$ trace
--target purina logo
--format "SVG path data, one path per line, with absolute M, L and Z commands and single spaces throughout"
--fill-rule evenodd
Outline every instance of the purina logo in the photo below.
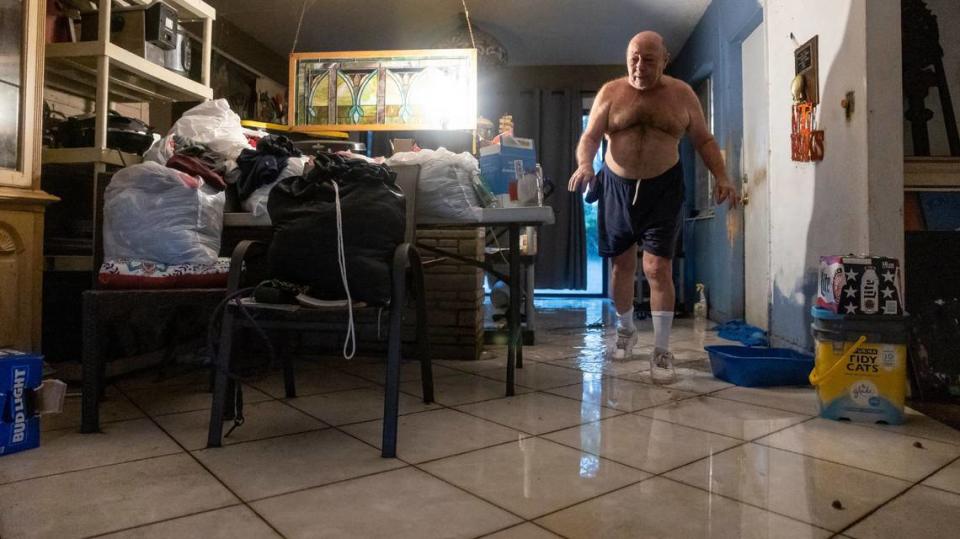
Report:
M 26 379 L 28 371 L 24 368 L 15 368 L 13 371 L 13 407 L 12 411 L 13 419 L 13 427 L 11 433 L 11 444 L 21 443 L 25 440 L 26 432 L 26 417 L 24 393 Z

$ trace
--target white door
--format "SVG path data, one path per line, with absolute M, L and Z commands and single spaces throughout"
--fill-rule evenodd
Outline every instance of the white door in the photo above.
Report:
M 767 174 L 769 158 L 768 129 L 768 85 L 766 73 L 765 44 L 765 24 L 760 24 L 742 44 L 743 140 L 741 165 L 742 191 L 744 198 L 745 261 L 744 268 L 746 322 L 768 331 L 771 292 L 770 261 L 769 179 Z

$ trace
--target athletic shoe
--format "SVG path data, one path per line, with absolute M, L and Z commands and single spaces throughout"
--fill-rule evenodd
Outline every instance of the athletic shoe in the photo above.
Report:
M 671 352 L 659 349 L 655 349 L 650 358 L 650 368 L 651 380 L 656 384 L 668 384 L 676 381 L 676 372 L 673 365 L 674 357 Z
M 617 338 L 615 346 L 612 352 L 612 360 L 621 361 L 632 359 L 633 355 L 633 349 L 638 342 L 639 336 L 637 331 L 629 332 L 618 327 L 617 334 Z

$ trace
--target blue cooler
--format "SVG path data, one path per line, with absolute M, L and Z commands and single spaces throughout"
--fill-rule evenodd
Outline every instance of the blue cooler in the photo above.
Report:
M 38 447 L 40 430 L 39 417 L 35 411 L 35 392 L 42 384 L 42 357 L 8 349 L 0 349 L 0 456 Z
M 534 143 L 532 139 L 503 136 L 500 144 L 484 147 L 479 150 L 480 155 L 479 164 L 481 176 L 495 195 L 508 194 L 510 182 L 517 182 L 514 164 L 516 160 L 522 161 L 525 172 L 533 172 L 536 167 L 536 155 Z

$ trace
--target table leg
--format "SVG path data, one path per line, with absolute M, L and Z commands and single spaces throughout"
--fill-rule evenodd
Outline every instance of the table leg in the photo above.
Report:
M 519 226 L 511 223 L 508 227 L 509 239 L 509 279 L 510 301 L 508 317 L 509 334 L 508 339 L 507 378 L 506 396 L 514 396 L 515 366 L 518 367 L 522 365 L 520 330 L 520 278 L 519 257 L 520 253 L 519 244 Z

